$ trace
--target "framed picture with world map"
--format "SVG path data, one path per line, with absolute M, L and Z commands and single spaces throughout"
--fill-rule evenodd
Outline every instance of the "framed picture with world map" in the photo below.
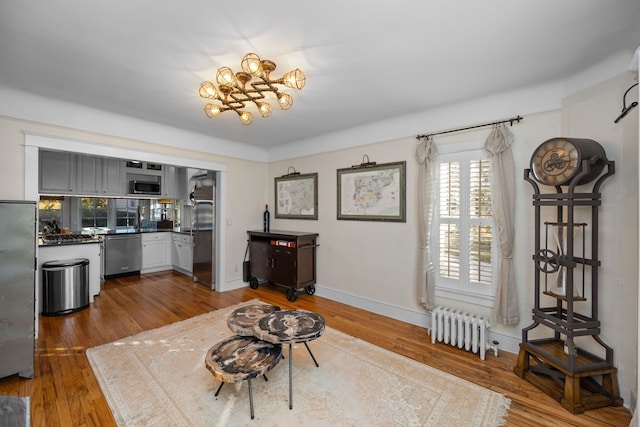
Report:
M 318 197 L 317 193 L 318 185 L 318 173 L 301 174 L 296 173 L 275 178 L 275 218 L 292 219 L 303 219 L 318 220 Z
M 337 220 L 360 220 L 406 222 L 406 162 L 399 162 L 350 167 L 337 170 Z

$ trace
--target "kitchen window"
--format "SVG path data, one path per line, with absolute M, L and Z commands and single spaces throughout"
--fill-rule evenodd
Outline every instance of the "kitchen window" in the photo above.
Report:
M 41 196 L 38 205 L 39 227 L 39 231 L 43 231 L 46 224 L 51 224 L 55 221 L 60 227 L 63 223 L 63 203 L 64 197 L 52 196 Z
M 108 199 L 102 198 L 81 198 L 81 224 L 83 229 L 100 228 L 106 228 L 108 223 Z
M 137 225 L 138 207 L 139 203 L 138 200 L 132 199 L 114 199 L 116 215 L 116 229 L 123 230 L 135 230 Z
M 495 293 L 494 274 L 497 259 L 489 179 L 490 175 L 489 161 L 483 151 L 479 149 L 464 150 L 460 151 L 452 147 L 439 147 L 437 181 L 437 205 L 434 217 L 435 258 L 436 274 L 436 295 L 485 306 L 493 306 L 493 297 Z

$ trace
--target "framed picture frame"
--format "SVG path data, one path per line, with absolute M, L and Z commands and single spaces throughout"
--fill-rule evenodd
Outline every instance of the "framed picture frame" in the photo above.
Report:
M 275 178 L 275 218 L 290 219 L 299 219 L 318 220 L 318 173 L 303 174 L 295 173 Z
M 343 220 L 385 221 L 394 222 L 406 222 L 406 161 L 392 163 L 356 166 L 337 170 L 337 220 Z

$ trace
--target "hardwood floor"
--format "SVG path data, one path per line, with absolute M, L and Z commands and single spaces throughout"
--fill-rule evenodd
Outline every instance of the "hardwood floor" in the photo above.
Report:
M 0 379 L 0 395 L 30 396 L 32 426 L 108 426 L 116 425 L 85 355 L 85 349 L 254 298 L 285 308 L 298 308 L 314 311 L 323 315 L 328 326 L 506 395 L 512 402 L 506 426 L 628 426 L 631 419 L 630 413 L 622 407 L 591 410 L 581 415 L 573 415 L 537 388 L 513 373 L 516 356 L 502 351 L 498 359 L 491 353 L 484 362 L 476 355 L 441 344 L 432 345 L 425 329 L 319 297 L 303 294 L 293 303 L 288 302 L 281 287 L 262 285 L 256 290 L 245 288 L 227 292 L 212 292 L 183 275 L 173 271 L 111 280 L 103 283 L 101 293 L 87 310 L 64 316 L 40 317 L 40 337 L 36 342 L 35 379 L 24 379 L 14 376 Z

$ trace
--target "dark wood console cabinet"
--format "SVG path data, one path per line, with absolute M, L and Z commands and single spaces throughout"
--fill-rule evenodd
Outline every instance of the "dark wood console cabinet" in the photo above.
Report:
M 297 299 L 297 291 L 302 290 L 309 295 L 315 294 L 316 272 L 316 250 L 318 233 L 279 231 L 266 232 L 258 231 L 248 231 L 249 239 L 250 276 L 249 284 L 252 289 L 256 289 L 260 283 L 258 279 L 287 287 L 286 294 L 288 300 L 292 302 Z

